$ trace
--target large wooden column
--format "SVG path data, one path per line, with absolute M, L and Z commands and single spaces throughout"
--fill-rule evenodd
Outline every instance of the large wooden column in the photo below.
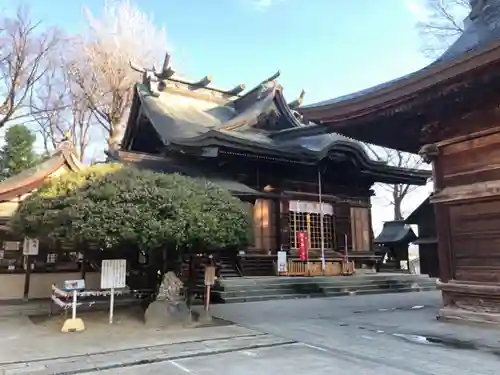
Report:
M 290 239 L 289 216 L 289 201 L 285 199 L 280 199 L 279 224 L 279 233 L 280 241 L 279 245 L 280 245 L 279 249 L 286 251 L 290 250 Z
M 443 295 L 443 307 L 439 313 L 439 318 L 500 323 L 500 128 L 458 137 L 424 148 L 428 160 L 432 158 L 435 184 L 435 192 L 431 200 L 435 207 L 440 269 L 440 279 L 438 285 Z
M 277 249 L 277 244 L 279 243 L 281 234 L 279 224 L 280 220 L 280 204 L 279 200 L 273 199 L 257 199 L 253 209 L 253 226 L 255 242 L 255 249 L 261 253 L 275 252 Z

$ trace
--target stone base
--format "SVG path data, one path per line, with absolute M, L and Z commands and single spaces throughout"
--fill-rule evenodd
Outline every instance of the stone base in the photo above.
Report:
M 458 308 L 448 307 L 444 307 L 439 310 L 437 317 L 438 320 L 443 320 L 453 322 L 475 323 L 486 324 L 493 324 L 500 325 L 500 314 L 495 313 L 479 312 L 473 312 L 465 310 Z
M 85 330 L 85 325 L 82 319 L 78 318 L 74 318 L 76 319 L 66 319 L 61 329 L 61 332 L 65 333 L 72 332 L 80 332 Z
M 211 323 L 213 319 L 211 314 L 204 309 L 200 312 L 199 313 L 197 321 L 200 323 L 204 324 Z
M 187 304 L 183 302 L 179 302 L 155 301 L 148 306 L 144 316 L 146 326 L 157 328 L 165 328 L 188 325 L 192 323 L 192 317 L 191 312 L 187 306 Z
M 458 321 L 470 323 L 493 324 L 500 325 L 500 285 L 491 283 L 470 282 L 453 280 L 446 282 L 438 280 L 437 285 L 442 292 L 444 307 L 440 309 L 437 319 L 453 321 Z

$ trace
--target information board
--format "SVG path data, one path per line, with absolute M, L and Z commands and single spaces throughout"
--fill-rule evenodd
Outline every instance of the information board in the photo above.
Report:
M 278 251 L 277 254 L 277 262 L 278 272 L 282 273 L 283 272 L 287 272 L 287 252 L 285 251 Z
M 36 255 L 38 255 L 39 249 L 39 243 L 38 239 L 34 239 L 26 237 L 24 240 L 23 247 L 23 255 L 31 256 Z
M 109 259 L 107 260 L 103 260 L 101 266 L 101 289 L 107 289 L 126 288 L 126 259 Z

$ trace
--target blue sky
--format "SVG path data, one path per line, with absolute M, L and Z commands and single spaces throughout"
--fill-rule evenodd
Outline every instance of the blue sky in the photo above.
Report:
M 207 75 L 213 75 L 213 84 L 222 88 L 230 88 L 240 83 L 254 86 L 280 69 L 282 74 L 278 81 L 284 86 L 285 95 L 290 99 L 296 97 L 302 88 L 306 90 L 305 102 L 310 103 L 346 94 L 401 76 L 423 67 L 428 63 L 419 51 L 420 43 L 415 27 L 416 20 L 422 17 L 422 11 L 418 5 L 420 0 L 176 0 L 135 0 L 143 10 L 154 17 L 156 23 L 167 30 L 168 46 L 157 45 L 160 52 L 167 48 L 172 52 L 176 70 L 185 77 L 195 80 Z M 105 0 L 23 0 L 31 9 L 33 17 L 42 20 L 47 26 L 55 25 L 71 33 L 77 33 L 85 27 L 84 6 L 97 16 Z M 387 202 L 382 193 L 376 192 L 379 196 L 372 200 L 374 231 L 379 232 L 383 221 L 391 219 L 391 210 L 387 210 Z M 422 188 L 405 201 L 404 213 L 410 213 L 428 194 L 430 188 Z M 0 0 L 0 10 L 15 9 L 18 2 L 13 0 Z
M 419 38 L 414 26 L 416 21 L 415 13 L 405 0 L 349 0 L 211 0 L 137 0 L 137 4 L 147 13 L 152 15 L 158 25 L 165 26 L 170 49 L 182 75 L 194 79 L 211 74 L 215 84 L 226 89 L 242 82 L 251 86 L 270 76 L 277 70 L 281 71 L 280 83 L 284 86 L 286 95 L 291 98 L 299 94 L 303 87 L 306 91 L 306 104 L 359 90 L 405 74 L 423 67 L 427 62 L 419 52 Z M 104 4 L 104 0 L 25 0 L 35 18 L 42 19 L 45 24 L 58 26 L 72 33 L 81 30 L 86 24 L 82 9 L 85 5 L 96 15 Z M 3 9 L 15 7 L 18 2 L 11 0 L 0 0 Z M 166 47 L 159 45 L 160 50 Z

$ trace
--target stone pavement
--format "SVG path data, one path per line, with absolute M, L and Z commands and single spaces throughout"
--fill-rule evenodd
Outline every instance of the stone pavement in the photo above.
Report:
M 500 330 L 484 327 L 459 325 L 437 321 L 435 317 L 441 302 L 439 292 L 423 292 L 391 295 L 378 295 L 321 299 L 278 301 L 241 304 L 219 305 L 212 308 L 213 314 L 253 329 L 297 341 L 336 356 L 376 368 L 385 367 L 383 373 L 434 375 L 489 374 L 499 374 Z
M 5 362 L 0 364 L 0 370 L 4 375 L 13 374 L 41 375 L 56 374 L 76 374 L 99 371 L 110 370 L 121 374 L 124 368 L 134 368 L 139 364 L 149 364 L 204 357 L 255 349 L 276 347 L 293 344 L 293 341 L 280 338 L 272 335 L 262 334 L 248 330 L 241 333 L 219 338 L 208 338 L 212 332 L 205 330 L 197 339 L 186 341 L 184 336 L 180 331 L 178 336 L 182 341 L 169 343 L 118 350 L 110 350 L 99 353 L 95 352 L 84 355 L 76 355 L 38 360 L 18 361 Z M 216 333 L 221 333 L 219 326 Z
M 0 375 L 27 374 L 33 375 L 52 374 L 66 375 L 79 374 L 97 375 L 102 374 L 145 375 L 154 373 L 204 375 L 232 375 L 245 374 L 274 375 L 281 372 L 314 375 L 334 374 L 373 375 L 443 375 L 498 374 L 500 331 L 476 327 L 461 326 L 435 321 L 435 314 L 440 302 L 438 292 L 322 299 L 275 301 L 212 306 L 213 315 L 238 322 L 239 326 L 223 326 L 167 331 L 148 330 L 140 323 L 117 317 L 117 325 L 107 326 L 105 318 L 88 320 L 88 331 L 81 334 L 56 334 L 57 322 L 39 322 L 35 324 L 30 320 L 0 320 L 0 328 L 3 334 L 0 338 Z

